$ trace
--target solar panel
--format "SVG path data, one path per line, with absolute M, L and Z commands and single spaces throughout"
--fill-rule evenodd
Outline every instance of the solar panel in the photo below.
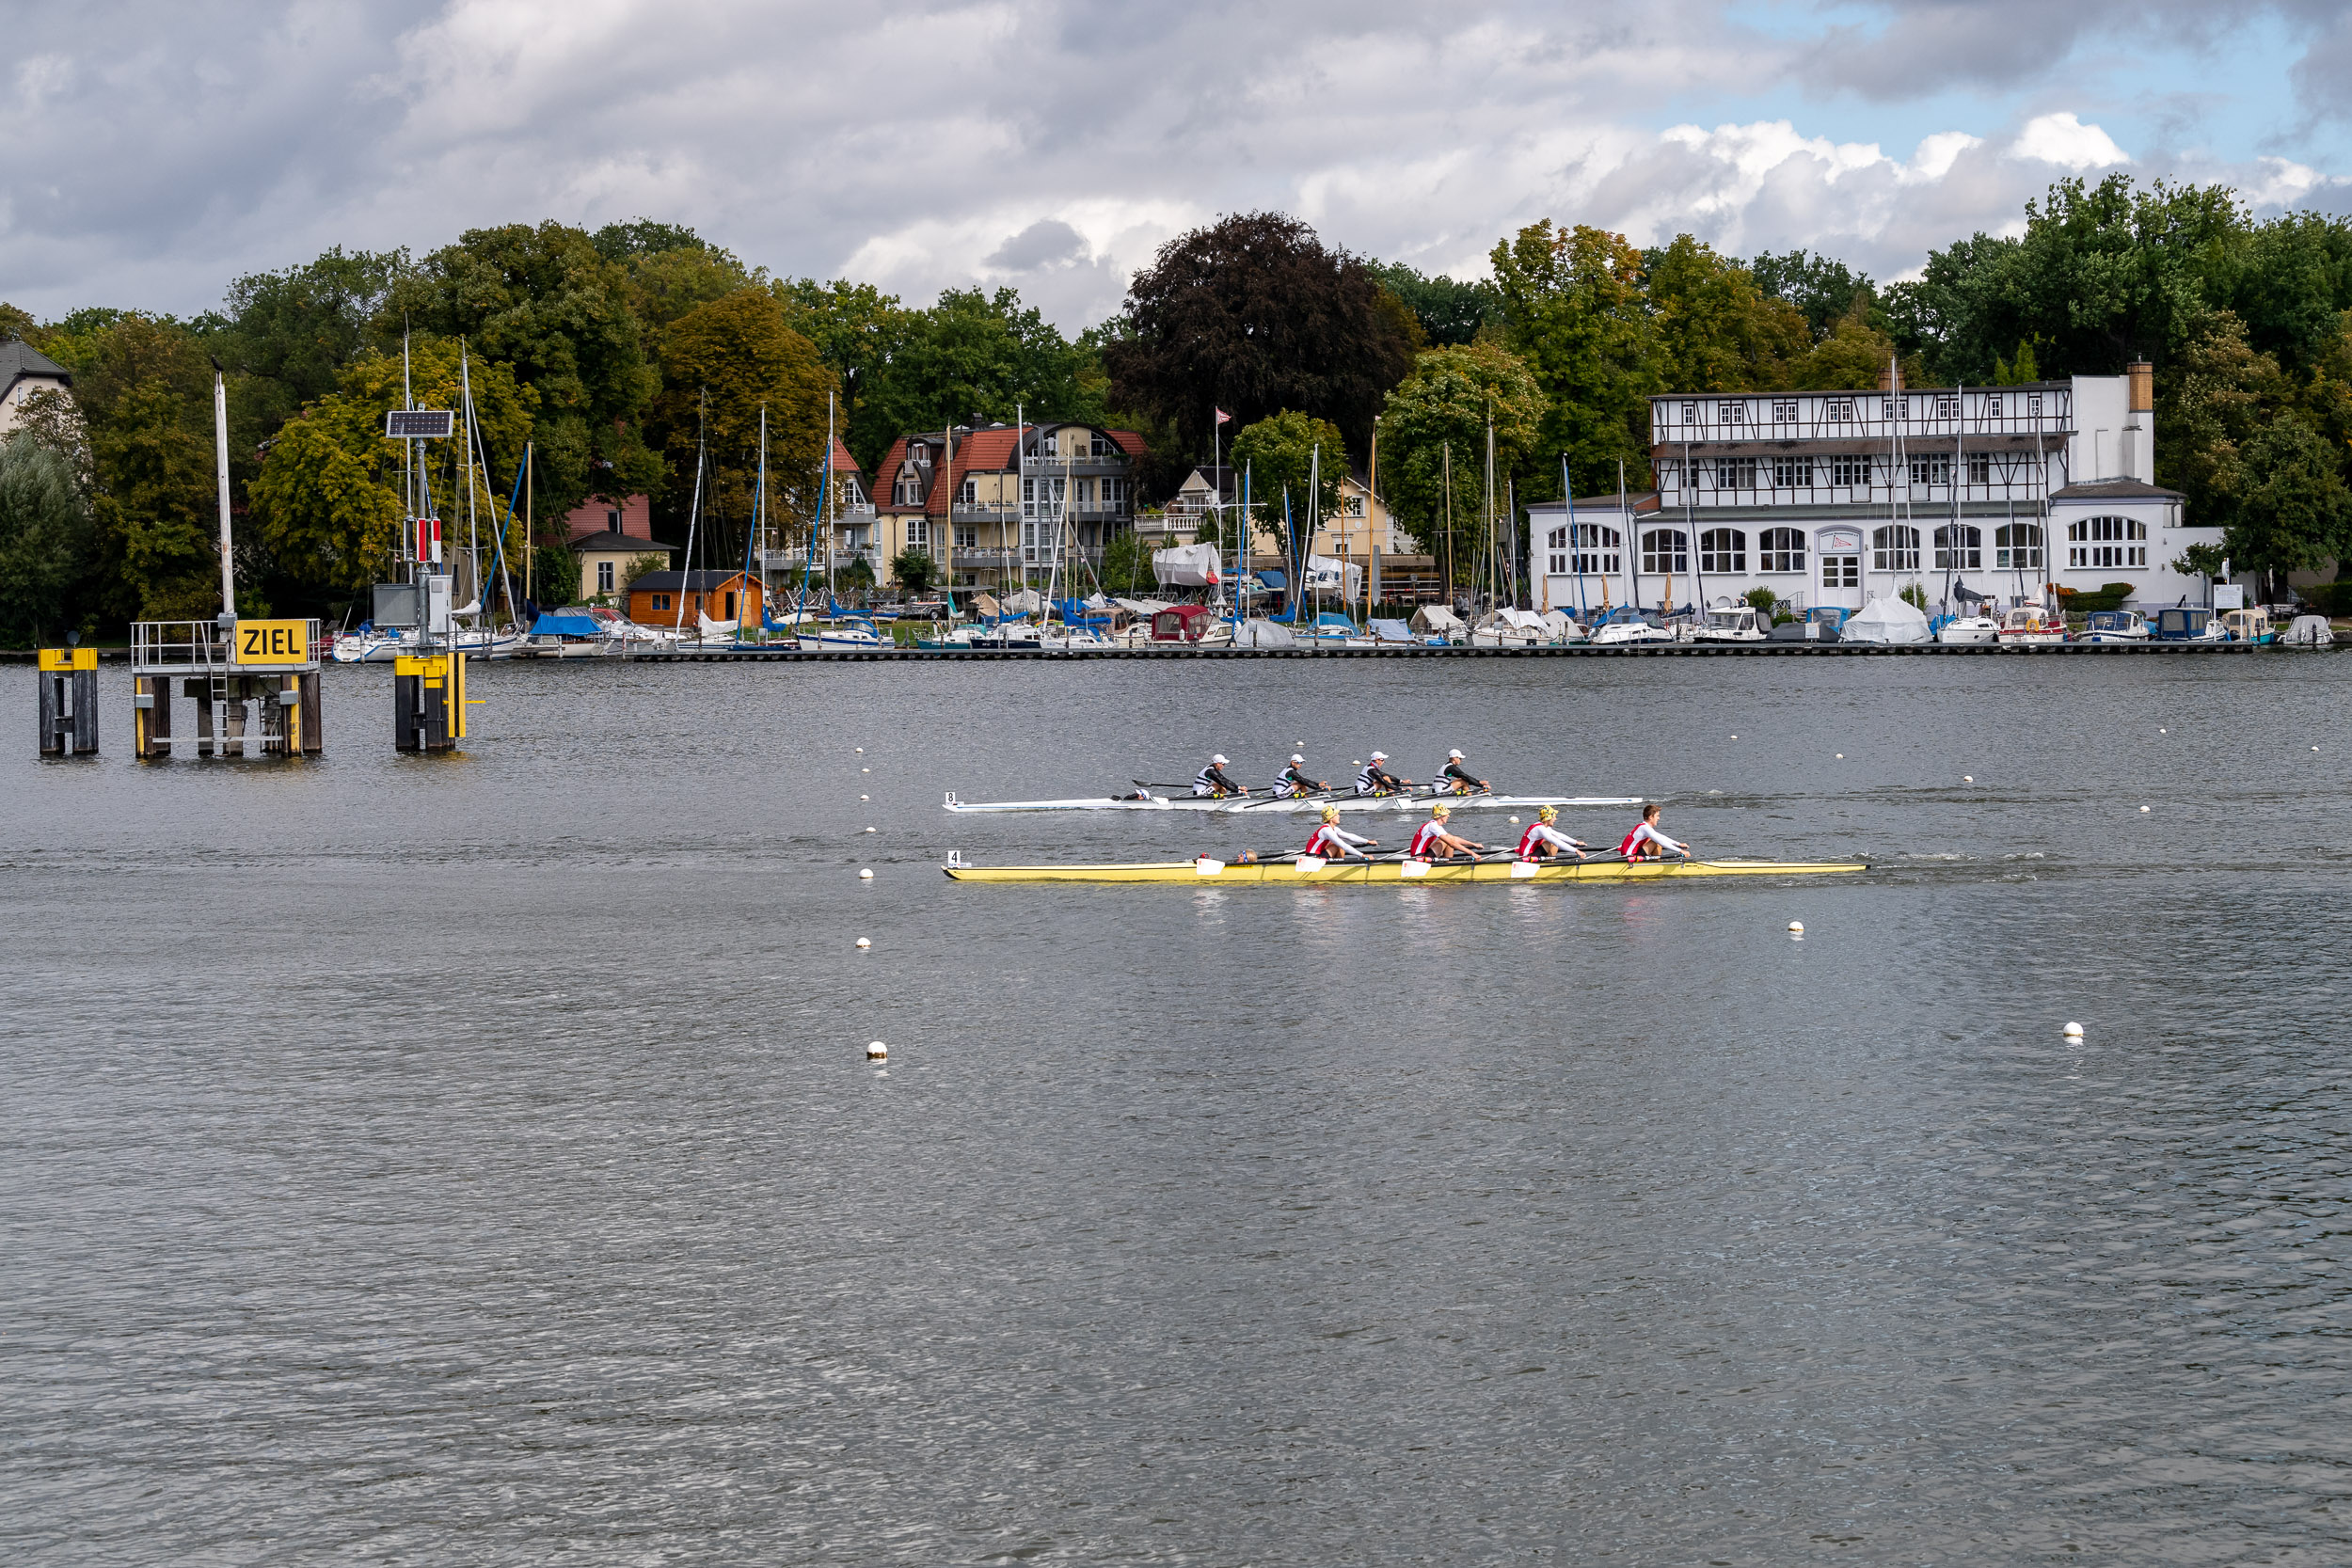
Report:
M 447 410 L 396 409 L 388 412 L 386 437 L 395 439 L 421 438 L 448 438 L 453 432 L 453 413 Z

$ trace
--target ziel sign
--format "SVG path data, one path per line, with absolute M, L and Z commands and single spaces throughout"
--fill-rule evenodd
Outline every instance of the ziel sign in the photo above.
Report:
M 310 646 L 310 622 L 303 620 L 241 620 L 236 623 L 233 637 L 231 663 L 245 667 L 283 667 L 307 665 L 312 661 Z

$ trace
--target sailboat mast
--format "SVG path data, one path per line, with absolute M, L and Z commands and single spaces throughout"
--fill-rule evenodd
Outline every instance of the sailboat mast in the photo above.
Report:
M 698 424 L 697 458 L 690 509 L 690 531 L 686 548 L 680 586 L 674 610 L 674 636 L 682 635 L 682 615 L 693 572 L 693 552 L 698 524 L 704 470 L 704 429 Z M 704 388 L 702 407 L 698 411 L 698 422 L 707 414 L 707 388 Z
M 461 397 L 464 403 L 466 426 L 463 464 L 469 530 L 469 567 L 470 578 L 471 601 L 479 607 L 484 596 L 479 560 L 479 534 L 475 501 L 473 405 L 470 393 L 469 351 L 465 341 L 461 338 Z M 482 617 L 477 610 L 476 625 L 481 626 Z

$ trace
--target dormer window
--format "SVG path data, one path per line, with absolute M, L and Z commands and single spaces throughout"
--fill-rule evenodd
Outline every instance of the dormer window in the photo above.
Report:
M 1052 457 L 1058 455 L 1058 432 L 1052 432 L 1041 436 L 1040 446 L 1040 456 Z

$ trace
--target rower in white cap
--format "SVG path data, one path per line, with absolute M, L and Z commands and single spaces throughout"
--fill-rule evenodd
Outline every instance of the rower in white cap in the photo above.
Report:
M 1464 764 L 1464 753 L 1458 749 L 1449 750 L 1447 762 L 1439 774 L 1437 787 L 1440 790 L 1450 789 L 1454 795 L 1465 795 L 1485 791 L 1487 787 L 1486 781 L 1470 776 Z
M 1381 766 L 1389 757 L 1384 752 L 1374 751 L 1356 781 L 1355 791 L 1358 796 L 1372 796 L 1401 793 L 1410 787 L 1411 781 L 1400 779 L 1387 772 Z
M 1193 796 L 1200 798 L 1222 799 L 1232 796 L 1248 796 L 1250 790 L 1230 778 L 1222 769 L 1231 764 L 1225 754 L 1213 754 L 1208 764 L 1197 775 L 1192 787 Z
M 1299 799 L 1314 793 L 1328 792 L 1329 785 L 1325 782 L 1308 778 L 1303 771 L 1305 759 L 1301 753 L 1292 753 L 1288 764 L 1278 778 L 1275 787 L 1276 794 L 1285 794 L 1294 799 Z

